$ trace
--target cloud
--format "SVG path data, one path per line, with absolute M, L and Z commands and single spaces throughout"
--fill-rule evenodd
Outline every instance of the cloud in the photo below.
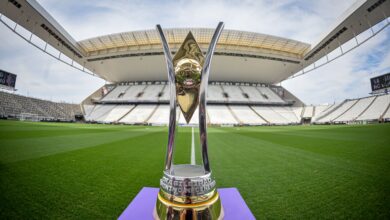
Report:
M 86 74 L 58 61 L 42 52 L 15 35 L 4 26 L 0 26 L 1 37 L 0 56 L 0 69 L 2 69 L 17 74 L 17 78 L 16 87 L 18 91 L 15 93 L 23 95 L 35 97 L 48 100 L 59 101 L 63 101 L 75 103 L 79 103 L 90 94 L 104 84 L 103 80 Z
M 218 21 L 225 21 L 227 29 L 233 29 L 257 32 L 292 38 L 310 43 L 314 40 L 344 11 L 352 4 L 354 0 L 339 1 L 335 0 L 305 1 L 288 0 L 282 1 L 260 0 L 230 0 L 226 1 L 218 0 L 205 0 L 201 2 L 195 0 L 189 1 L 140 1 L 118 0 L 114 3 L 110 1 L 89 1 L 69 0 L 65 1 L 45 0 L 40 0 L 40 2 L 53 16 L 61 24 L 78 40 L 106 34 L 136 30 L 153 29 L 158 22 L 165 27 L 215 27 Z
M 275 1 L 271 0 L 210 0 L 198 1 L 194 0 L 164 1 L 141 0 L 91 1 L 69 0 L 65 1 L 51 0 L 37 0 L 41 5 L 77 40 L 108 34 L 137 30 L 152 29 L 159 23 L 165 28 L 184 27 L 207 27 L 214 28 L 219 21 L 224 21 L 227 29 L 232 29 L 262 33 L 284 37 L 310 43 L 316 42 L 323 33 L 328 31 L 337 18 L 355 2 L 354 0 L 320 0 L 316 1 L 294 0 Z M 17 86 L 19 93 L 26 94 L 48 99 L 79 102 L 102 85 L 103 81 L 80 72 L 59 62 L 37 50 L 0 25 L 0 42 L 6 42 L 0 45 L 0 68 L 18 74 Z M 288 89 L 308 103 L 340 101 L 346 98 L 367 94 L 366 86 L 364 79 L 370 77 L 369 71 L 382 71 L 389 67 L 390 54 L 380 48 L 389 36 L 388 32 L 375 38 L 362 47 L 335 62 L 299 78 L 281 83 Z M 365 68 L 370 59 L 374 60 L 378 68 L 374 70 Z M 373 51 L 380 51 L 381 55 L 377 57 L 366 57 Z M 350 83 L 356 83 L 354 88 Z
M 390 64 L 390 45 L 386 42 L 390 42 L 390 30 L 385 30 L 359 47 L 349 53 L 322 67 L 312 71 L 303 76 L 288 80 L 282 83 L 283 86 L 294 94 L 307 104 L 322 104 L 327 103 L 340 102 L 347 98 L 356 98 L 368 96 L 371 91 L 370 82 L 370 78 L 379 75 L 384 74 L 386 69 L 389 70 Z

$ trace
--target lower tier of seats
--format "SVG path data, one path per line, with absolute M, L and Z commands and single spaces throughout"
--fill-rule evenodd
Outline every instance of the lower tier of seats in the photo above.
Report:
M 209 124 L 222 125 L 256 125 L 279 124 L 296 124 L 300 123 L 300 116 L 295 113 L 299 112 L 295 107 L 258 107 L 246 105 L 207 105 L 207 119 Z M 99 105 L 85 106 L 85 119 L 90 122 L 107 123 L 141 124 L 147 124 L 164 125 L 168 124 L 169 116 L 169 106 L 166 104 L 159 104 L 161 105 L 151 104 L 125 105 Z M 186 124 L 183 116 L 178 107 L 177 121 L 178 119 L 179 124 Z M 198 108 L 194 114 L 189 124 L 198 124 Z
M 277 106 L 232 105 L 223 105 L 209 104 L 207 107 L 207 120 L 208 124 L 217 125 L 282 125 L 307 123 L 308 119 L 312 123 L 346 123 L 364 121 L 371 121 L 390 120 L 390 95 L 380 95 L 351 100 L 346 100 L 339 104 L 299 107 Z M 97 104 L 95 105 L 84 105 L 84 111 L 85 119 L 90 122 L 107 123 L 142 124 L 167 125 L 169 117 L 169 108 L 168 104 Z M 198 110 L 196 110 L 189 124 L 193 125 L 198 124 Z M 178 112 L 177 117 L 179 124 L 186 124 L 185 120 L 178 107 Z

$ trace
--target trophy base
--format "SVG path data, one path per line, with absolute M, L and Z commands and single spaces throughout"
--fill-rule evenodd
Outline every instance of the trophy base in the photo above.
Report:
M 154 213 L 154 218 L 160 220 L 184 220 L 188 219 L 195 220 L 216 220 L 223 219 L 224 214 L 219 195 L 215 187 L 215 182 L 210 173 L 205 173 L 203 167 L 196 165 L 183 164 L 181 165 L 174 165 L 171 171 L 164 171 L 164 175 L 160 182 L 160 187 Z
M 155 220 L 177 220 L 175 219 L 185 220 L 189 219 L 194 220 L 222 220 L 224 216 L 224 213 L 218 193 L 216 192 L 215 198 L 209 199 L 213 201 L 207 201 L 203 203 L 197 204 L 179 204 L 168 201 L 163 198 L 159 195 L 157 201 L 156 205 L 153 212 L 153 216 Z

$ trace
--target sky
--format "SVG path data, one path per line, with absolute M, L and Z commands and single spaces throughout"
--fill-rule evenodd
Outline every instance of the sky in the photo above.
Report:
M 84 0 L 37 0 L 65 29 L 77 41 L 101 35 L 137 30 L 154 29 L 156 24 L 160 24 L 165 28 L 192 27 L 204 27 L 215 28 L 219 20 L 225 22 L 225 29 L 230 29 L 257 32 L 288 38 L 312 44 L 318 41 L 321 36 L 328 32 L 339 16 L 353 4 L 356 0 L 318 0 L 314 1 L 306 0 L 285 0 L 281 1 L 265 0 L 205 0 L 201 1 L 129 0 L 96 0 L 92 1 Z M 324 66 L 299 77 L 281 82 L 282 86 L 287 89 L 307 104 L 319 104 L 340 102 L 348 98 L 355 98 L 368 96 L 371 91 L 369 78 L 390 72 L 390 27 L 386 29 L 358 48 L 344 56 Z M 91 76 L 66 65 L 45 54 L 18 37 L 2 24 L 0 25 L 0 69 L 17 74 L 16 93 L 49 100 L 78 103 L 103 85 L 105 81 L 96 77 Z

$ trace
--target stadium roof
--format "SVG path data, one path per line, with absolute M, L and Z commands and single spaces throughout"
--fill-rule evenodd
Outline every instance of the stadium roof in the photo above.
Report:
M 265 50 L 269 50 L 270 53 L 281 54 L 297 58 L 301 58 L 310 48 L 311 45 L 294 40 L 263 34 L 231 30 L 224 30 L 218 42 L 218 50 L 231 50 L 247 52 L 249 51 L 262 53 Z M 162 50 L 162 45 L 156 30 L 147 30 L 141 31 L 127 32 L 96 37 L 78 42 L 79 44 L 89 56 L 97 55 L 101 53 L 109 52 L 111 50 L 119 50 L 121 49 L 138 51 L 141 49 L 147 50 L 156 49 Z M 168 41 L 171 47 L 176 49 L 179 48 L 190 30 L 191 31 L 199 44 L 207 49 L 215 29 L 203 28 L 183 28 L 181 29 L 168 29 L 164 30 Z
M 315 62 L 351 39 L 389 17 L 390 11 L 390 1 L 382 0 L 359 0 L 340 17 L 334 26 L 321 37 L 317 44 L 312 45 L 294 40 L 264 34 L 230 30 L 224 30 L 218 44 L 213 61 L 210 78 L 211 81 L 253 82 L 270 83 L 278 83 L 282 81 Z M 7 17 L 34 35 L 40 38 L 69 58 L 102 78 L 112 82 L 131 81 L 154 81 L 167 80 L 166 68 L 162 48 L 159 39 L 155 30 L 147 30 L 121 33 L 97 37 L 77 42 L 62 27 L 59 23 L 34 0 L 13 0 L 11 1 L 0 1 L 0 12 Z M 203 52 L 206 51 L 214 29 L 198 28 L 185 28 L 181 29 L 164 29 L 173 53 L 178 49 L 188 31 L 192 31 Z

